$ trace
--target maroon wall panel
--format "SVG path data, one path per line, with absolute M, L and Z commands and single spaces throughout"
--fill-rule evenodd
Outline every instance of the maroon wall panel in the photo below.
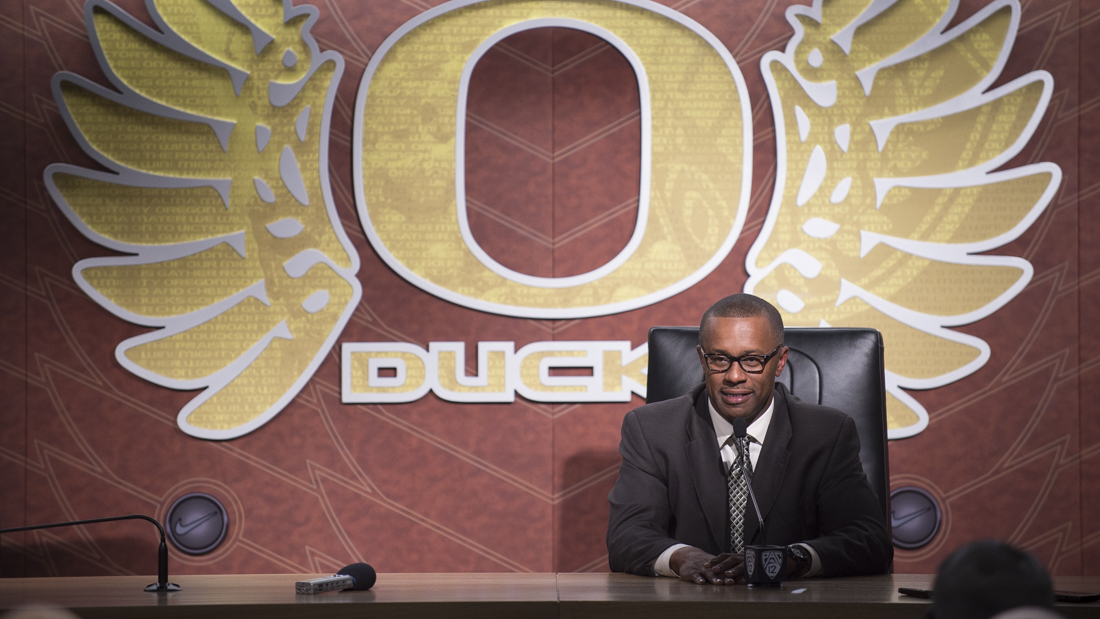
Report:
M 1069 462 L 1079 458 L 1081 473 L 1080 486 L 1081 506 L 1080 563 L 1084 574 L 1100 575 L 1100 558 L 1096 551 L 1100 542 L 1100 442 L 1100 319 L 1100 221 L 1095 214 L 1100 207 L 1100 62 L 1095 55 L 1084 51 L 1100 34 L 1100 2 L 1088 0 L 1081 3 L 1079 44 L 1082 51 L 1078 76 L 1079 90 L 1077 105 L 1079 132 L 1078 155 L 1078 184 L 1075 189 L 1080 225 L 1078 230 L 1079 264 L 1079 278 L 1077 282 L 1067 281 L 1062 284 L 1064 289 L 1076 289 L 1080 329 L 1077 384 L 1080 406 L 1080 454 L 1069 458 Z
M 0 311 L 4 325 L 0 345 L 0 389 L 5 401 L 0 410 L 0 466 L 6 473 L 0 477 L 0 526 L 19 526 L 25 523 L 28 470 L 16 463 L 27 461 L 27 302 L 28 298 L 26 241 L 27 221 L 27 137 L 24 40 L 22 34 L 24 19 L 24 6 L 20 0 L 4 0 L 0 5 L 0 14 L 5 16 L 0 24 L 0 52 L 5 60 L 0 65 L 0 135 L 4 136 L 4 145 L 0 152 L 0 166 L 3 181 L 0 185 L 0 229 L 4 230 L 4 242 L 0 250 Z M 26 568 L 25 562 L 15 557 L 0 564 L 0 576 L 22 574 Z M 22 544 L 25 538 L 21 536 L 11 541 Z

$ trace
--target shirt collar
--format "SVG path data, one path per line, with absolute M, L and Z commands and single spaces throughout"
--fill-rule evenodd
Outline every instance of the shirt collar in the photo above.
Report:
M 758 443 L 762 445 L 768 431 L 774 408 L 774 394 L 772 399 L 765 411 L 753 422 L 747 428 L 747 434 L 753 438 Z M 708 397 L 708 408 L 713 426 L 719 445 L 723 445 L 733 433 L 732 424 L 719 414 Z

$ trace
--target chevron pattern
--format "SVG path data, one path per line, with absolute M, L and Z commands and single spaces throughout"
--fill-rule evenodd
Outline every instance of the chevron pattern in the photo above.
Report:
M 612 259 L 628 242 L 636 219 L 639 191 L 640 116 L 637 84 L 628 62 L 609 43 L 582 31 L 558 28 L 523 31 L 500 42 L 479 63 L 472 76 L 467 121 L 467 204 L 473 234 L 492 257 L 513 270 L 536 276 L 557 277 L 580 274 L 596 268 Z

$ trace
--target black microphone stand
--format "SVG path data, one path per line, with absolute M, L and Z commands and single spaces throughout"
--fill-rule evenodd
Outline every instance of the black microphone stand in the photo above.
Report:
M 141 519 L 152 523 L 158 528 L 160 535 L 160 543 L 158 551 L 158 582 L 147 586 L 143 591 L 150 592 L 166 592 L 181 591 L 181 586 L 168 582 L 168 553 L 164 529 L 159 522 L 147 515 L 131 515 L 112 517 L 20 527 L 4 529 L 0 529 L 0 534 L 60 527 L 100 523 L 104 522 Z
M 769 587 L 779 587 L 787 578 L 787 550 L 785 546 L 763 545 L 747 545 L 744 550 L 745 557 L 746 575 L 750 585 Z M 748 467 L 749 457 L 747 448 L 740 458 L 742 475 L 746 481 L 747 489 L 758 520 L 758 526 L 752 539 L 761 534 L 766 545 L 767 539 L 764 520 L 752 486 L 752 475 Z M 747 422 L 741 418 L 735 418 L 732 422 L 735 437 L 739 439 L 747 437 Z M 779 560 L 779 567 L 769 574 L 769 565 L 773 565 L 777 555 Z
M 766 540 L 766 533 L 763 533 L 765 526 L 762 514 L 752 486 L 752 474 L 748 466 L 749 460 L 749 454 L 745 452 L 740 459 L 741 463 L 741 472 L 746 481 L 748 492 L 758 520 L 758 528 L 754 533 L 753 540 L 759 533 Z M 747 425 L 744 419 L 739 418 L 734 420 L 733 424 L 734 428 L 734 436 L 739 439 L 747 436 Z

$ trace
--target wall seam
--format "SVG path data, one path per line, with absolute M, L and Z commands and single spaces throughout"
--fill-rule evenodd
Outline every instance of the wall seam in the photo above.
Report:
M 26 115 L 28 104 L 28 57 L 26 28 L 27 3 L 31 0 L 23 0 L 20 20 L 22 31 L 21 36 L 22 68 L 22 88 L 23 120 L 21 124 L 23 137 L 23 207 L 24 251 L 23 331 L 24 351 L 23 406 L 24 411 L 23 476 L 22 526 L 27 526 L 29 495 L 29 468 L 28 464 L 29 448 L 29 423 L 30 413 L 28 376 L 30 355 L 29 304 L 28 288 L 30 277 L 30 258 L 29 203 L 29 175 L 28 164 L 30 155 Z M 27 555 L 24 542 L 24 551 L 20 553 L 21 565 L 18 571 L 20 577 L 27 577 Z
M 556 277 L 556 215 L 557 211 L 556 194 L 556 111 L 555 103 L 556 99 L 557 58 L 555 51 L 555 29 L 550 30 L 550 78 L 551 82 L 550 97 L 550 149 L 551 155 L 550 168 L 551 182 L 550 187 L 551 209 L 551 228 L 550 232 L 551 244 L 551 277 Z M 564 524 L 560 522 L 561 504 L 553 501 L 551 517 L 552 521 L 551 530 L 551 551 L 552 571 L 559 572 L 561 567 L 559 553 L 561 529 Z M 556 438 L 557 422 L 556 417 L 551 415 L 551 488 L 553 495 L 557 495 L 558 489 L 556 482 L 558 466 L 556 447 Z M 555 327 L 551 332 L 551 339 L 555 341 L 559 338 Z M 556 411 L 557 405 L 552 405 L 550 409 Z M 556 326 L 556 320 L 550 323 Z
M 1080 286 L 1082 270 L 1081 250 L 1082 242 L 1081 221 L 1082 209 L 1079 189 L 1082 185 L 1080 120 L 1080 108 L 1082 101 L 1081 85 L 1082 81 L 1081 12 L 1081 1 L 1075 0 L 1076 43 L 1078 57 L 1076 81 L 1077 135 L 1076 146 L 1076 182 L 1077 244 L 1076 248 L 1077 270 L 1077 351 L 1077 429 L 1078 455 L 1077 464 L 1078 486 L 1078 517 L 1077 552 L 1079 557 L 1078 568 L 1078 575 L 1085 575 L 1086 569 L 1082 544 L 1085 527 L 1085 512 L 1084 507 L 1085 489 L 1083 462 L 1080 456 L 1084 434 L 1084 411 L 1082 407 L 1082 386 L 1083 382 L 1080 370 L 1082 366 L 1082 353 L 1081 348 L 1083 307 Z

